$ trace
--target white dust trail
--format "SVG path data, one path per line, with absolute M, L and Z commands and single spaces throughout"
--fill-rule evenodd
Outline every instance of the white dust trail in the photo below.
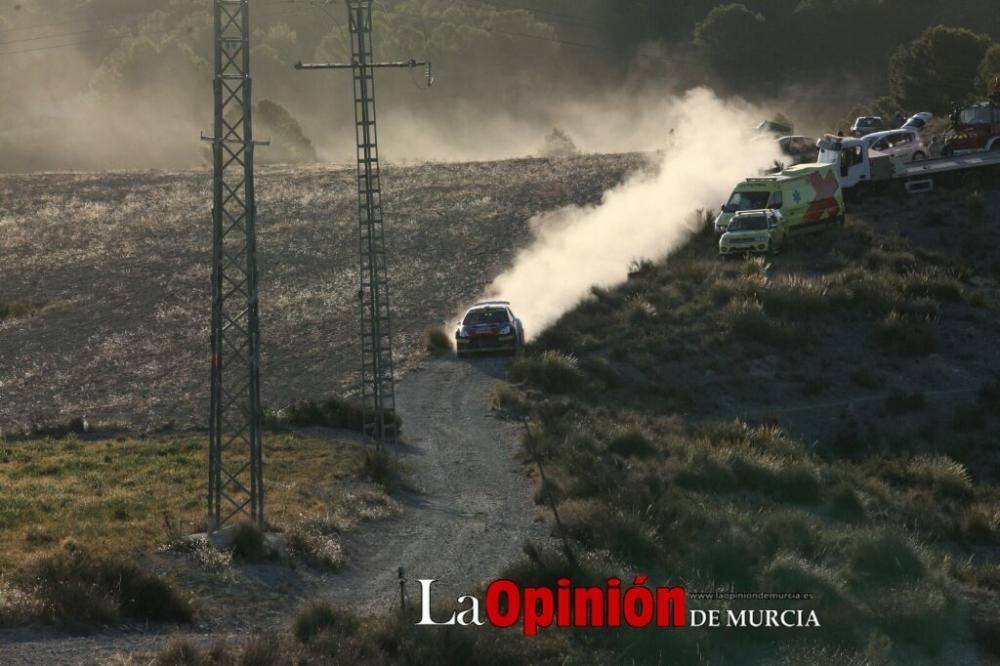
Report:
M 779 157 L 775 141 L 750 141 L 750 128 L 762 118 L 751 109 L 722 102 L 710 92 L 699 88 L 678 99 L 672 109 L 675 139 L 655 173 L 634 176 L 621 185 L 605 193 L 599 206 L 569 207 L 543 214 L 531 221 L 537 235 L 534 243 L 516 256 L 513 266 L 495 280 L 487 290 L 488 296 L 511 301 L 513 309 L 524 322 L 529 338 L 538 334 L 587 295 L 592 285 L 607 287 L 626 281 L 629 265 L 635 259 L 660 260 L 684 241 L 692 231 L 686 223 L 694 210 L 719 208 L 736 184 Z M 662 137 L 650 137 L 650 145 L 663 145 Z

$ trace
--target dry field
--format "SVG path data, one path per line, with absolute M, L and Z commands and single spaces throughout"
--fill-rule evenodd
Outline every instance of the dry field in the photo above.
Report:
M 0 176 L 0 304 L 15 304 L 18 316 L 0 318 L 0 431 L 10 432 L 66 422 L 86 415 L 90 424 L 118 425 L 131 429 L 203 427 L 207 413 L 211 175 L 206 172 L 151 172 L 63 173 Z M 643 157 L 609 155 L 556 160 L 384 167 L 385 204 L 399 365 L 403 370 L 419 360 L 423 330 L 441 323 L 477 295 L 530 239 L 528 221 L 534 214 L 564 205 L 596 202 L 603 191 L 643 164 Z M 356 293 L 356 229 L 353 167 L 272 167 L 260 169 L 257 181 L 262 314 L 263 400 L 271 407 L 353 389 L 358 365 Z

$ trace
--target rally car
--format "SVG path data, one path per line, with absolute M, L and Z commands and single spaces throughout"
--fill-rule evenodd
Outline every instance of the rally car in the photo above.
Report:
M 509 301 L 483 301 L 475 304 L 469 309 L 455 331 L 456 351 L 459 358 L 476 352 L 505 351 L 516 354 L 520 351 L 524 343 L 524 331 L 521 321 L 511 312 Z
M 784 244 L 787 231 L 784 220 L 780 211 L 767 209 L 737 212 L 730 221 L 727 232 L 723 233 L 719 241 L 719 249 L 720 255 L 779 252 Z

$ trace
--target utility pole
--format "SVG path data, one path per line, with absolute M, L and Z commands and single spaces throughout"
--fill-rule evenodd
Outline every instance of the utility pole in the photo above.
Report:
M 231 521 L 247 518 L 260 528 L 264 528 L 264 491 L 262 473 L 258 300 L 253 151 L 248 0 L 214 0 L 214 135 L 203 140 L 212 141 L 214 158 L 211 346 L 212 350 L 208 512 L 208 531 L 216 531 Z
M 432 81 L 430 63 L 417 61 L 373 63 L 372 34 L 372 0 L 347 0 L 353 60 L 349 63 L 311 64 L 296 63 L 295 69 L 352 69 L 358 170 L 360 285 L 358 295 L 361 311 L 362 370 L 361 377 L 362 386 L 363 430 L 366 441 L 374 442 L 378 450 L 395 442 L 396 434 L 391 318 L 377 139 L 373 69 L 425 67 L 428 87 Z

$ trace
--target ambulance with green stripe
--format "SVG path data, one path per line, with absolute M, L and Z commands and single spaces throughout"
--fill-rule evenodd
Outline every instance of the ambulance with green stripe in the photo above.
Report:
M 725 233 L 734 214 L 741 211 L 767 209 L 780 211 L 789 234 L 820 230 L 832 224 L 842 224 L 845 210 L 842 190 L 833 164 L 804 164 L 788 168 L 772 176 L 749 178 L 738 184 L 714 222 L 714 231 L 720 235 Z

